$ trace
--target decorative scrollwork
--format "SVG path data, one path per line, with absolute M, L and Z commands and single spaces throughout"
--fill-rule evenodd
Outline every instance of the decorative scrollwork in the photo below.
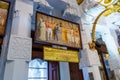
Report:
M 88 42 L 89 48 L 91 50 L 95 50 L 95 43 L 91 42 Z
M 96 28 L 96 25 L 102 15 L 107 16 L 113 13 L 114 12 L 120 12 L 120 2 L 117 2 L 117 4 L 111 5 L 106 7 L 106 9 L 99 14 L 96 19 L 93 26 L 92 31 L 92 38 L 93 42 L 96 42 L 95 32 Z

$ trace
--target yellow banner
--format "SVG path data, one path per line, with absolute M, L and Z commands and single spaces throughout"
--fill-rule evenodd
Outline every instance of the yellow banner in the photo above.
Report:
M 57 61 L 71 62 L 79 63 L 79 60 L 78 51 L 64 50 L 47 47 L 44 47 L 44 60 Z

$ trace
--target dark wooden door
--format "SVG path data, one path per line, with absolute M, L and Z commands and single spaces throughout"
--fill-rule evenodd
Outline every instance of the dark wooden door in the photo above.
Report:
M 70 73 L 70 80 L 84 80 L 83 78 L 83 74 L 81 69 L 80 71 L 78 64 L 76 63 L 69 63 Z
M 60 80 L 59 67 L 59 63 L 57 62 L 49 62 L 49 80 Z

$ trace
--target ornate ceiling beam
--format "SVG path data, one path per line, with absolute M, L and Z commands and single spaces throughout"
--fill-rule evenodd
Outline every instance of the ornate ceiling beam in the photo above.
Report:
M 117 3 L 117 4 L 109 6 L 103 11 L 98 15 L 93 25 L 92 32 L 92 41 L 93 41 L 92 45 L 94 45 L 96 43 L 96 39 L 95 35 L 96 25 L 102 15 L 107 16 L 113 13 L 114 12 L 120 12 L 120 2 Z

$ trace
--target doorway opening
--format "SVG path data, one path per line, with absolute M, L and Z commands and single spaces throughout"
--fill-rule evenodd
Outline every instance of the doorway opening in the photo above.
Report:
M 31 61 L 30 60 L 29 67 L 28 76 L 28 80 L 48 80 L 48 62 L 40 59 L 35 59 Z
M 59 67 L 59 63 L 58 62 L 46 61 L 45 61 L 41 59 L 37 58 L 29 62 L 29 67 L 28 76 L 28 80 L 60 80 Z

